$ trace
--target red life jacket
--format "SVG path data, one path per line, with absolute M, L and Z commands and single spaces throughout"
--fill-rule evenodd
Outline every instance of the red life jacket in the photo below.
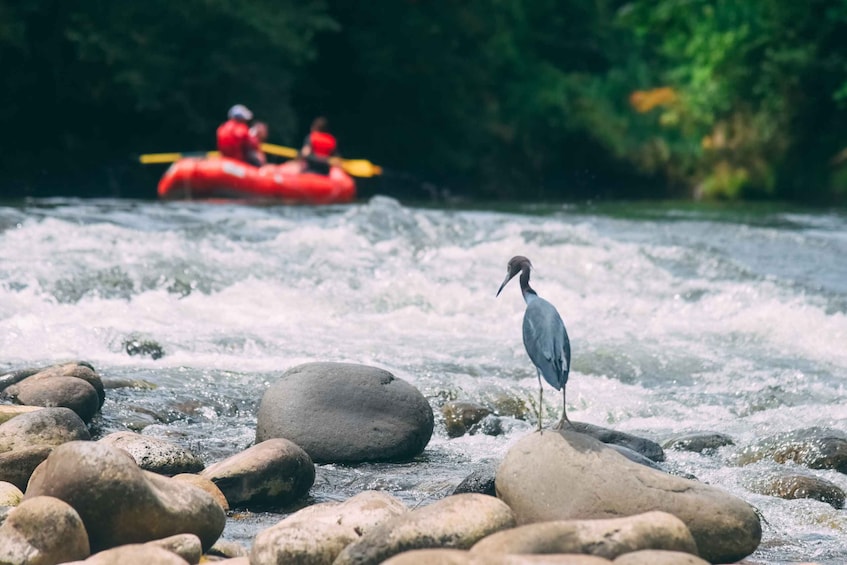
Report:
M 337 143 L 335 137 L 328 133 L 315 131 L 310 133 L 309 138 L 309 142 L 313 154 L 318 157 L 325 158 L 329 158 L 335 152 Z
M 217 130 L 217 146 L 221 155 L 242 161 L 246 161 L 246 151 L 258 145 L 253 139 L 246 123 L 232 119 L 222 124 Z

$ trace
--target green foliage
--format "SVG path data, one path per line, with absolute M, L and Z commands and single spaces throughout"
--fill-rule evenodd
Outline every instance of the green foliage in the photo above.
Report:
M 563 198 L 648 195 L 731 199 L 755 197 L 843 199 L 846 158 L 832 160 L 847 144 L 847 1 L 731 0 L 470 0 L 454 2 L 322 0 L 313 2 L 209 0 L 110 2 L 103 0 L 0 0 L 0 56 L 6 70 L 0 124 L 15 142 L 0 157 L 6 179 L 91 170 L 134 153 L 211 148 L 215 129 L 230 105 L 241 101 L 271 126 L 270 141 L 296 145 L 314 115 L 327 115 L 346 156 L 364 156 L 389 168 L 460 187 L 476 196 Z

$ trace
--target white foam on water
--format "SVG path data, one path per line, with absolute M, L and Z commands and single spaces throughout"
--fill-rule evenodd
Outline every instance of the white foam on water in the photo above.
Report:
M 112 370 L 227 372 L 237 389 L 239 375 L 274 375 L 306 361 L 347 361 L 382 366 L 419 387 L 429 398 L 450 397 L 482 402 L 501 392 L 535 403 L 539 384 L 522 344 L 521 323 L 524 307 L 516 278 L 495 298 L 511 255 L 527 255 L 535 265 L 531 285 L 562 312 L 572 342 L 573 368 L 567 391 L 570 418 L 660 439 L 693 430 L 729 433 L 741 446 L 765 435 L 815 425 L 846 429 L 847 317 L 828 274 L 820 274 L 820 291 L 806 279 L 821 272 L 820 258 L 844 245 L 842 218 L 803 216 L 800 229 L 688 220 L 681 222 L 618 220 L 565 211 L 546 216 L 411 209 L 379 197 L 364 205 L 331 209 L 305 209 L 142 205 L 110 214 L 108 204 L 93 211 L 71 205 L 37 213 L 0 231 L 0 360 L 10 367 L 80 358 Z M 684 469 L 761 503 L 779 528 L 807 528 L 810 535 L 821 535 L 830 554 L 839 548 L 832 531 L 815 525 L 827 512 L 818 504 L 765 499 L 744 490 L 744 470 L 703 456 L 676 458 Z M 461 461 L 450 473 L 459 473 L 465 463 L 498 455 L 536 423 L 534 414 L 503 436 L 434 437 L 431 448 L 438 458 Z M 133 337 L 156 341 L 166 353 L 161 359 L 127 355 L 123 342 Z M 545 384 L 543 417 L 549 426 L 559 414 L 561 395 Z M 815 238 L 814 265 L 802 265 L 807 238 Z M 754 262 L 748 244 L 762 248 Z M 775 264 L 761 258 L 780 257 Z

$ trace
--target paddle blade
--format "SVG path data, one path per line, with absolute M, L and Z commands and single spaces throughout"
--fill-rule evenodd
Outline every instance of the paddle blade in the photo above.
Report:
M 217 157 L 221 154 L 217 151 L 211 151 L 207 152 L 186 152 L 182 153 L 176 152 L 167 153 L 145 154 L 139 156 L 139 160 L 141 164 L 158 164 L 171 163 L 187 157 L 205 157 L 209 158 L 213 157 Z
M 374 164 L 367 160 L 361 159 L 355 160 L 342 160 L 341 165 L 344 170 L 349 174 L 353 176 L 367 178 L 382 174 L 382 168 L 379 166 Z
M 267 154 L 293 159 L 297 157 L 298 153 L 297 149 L 272 144 L 266 143 L 262 143 L 260 146 L 263 152 Z
M 140 155 L 139 160 L 141 164 L 152 164 L 169 163 L 174 162 L 182 158 L 182 153 L 159 153 L 157 154 L 148 154 Z

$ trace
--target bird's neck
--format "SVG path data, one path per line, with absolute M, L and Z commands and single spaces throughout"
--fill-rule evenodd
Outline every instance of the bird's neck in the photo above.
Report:
M 538 298 L 537 294 L 534 289 L 532 289 L 529 285 L 525 285 L 527 286 L 522 287 L 522 294 L 524 299 L 527 304 Z

